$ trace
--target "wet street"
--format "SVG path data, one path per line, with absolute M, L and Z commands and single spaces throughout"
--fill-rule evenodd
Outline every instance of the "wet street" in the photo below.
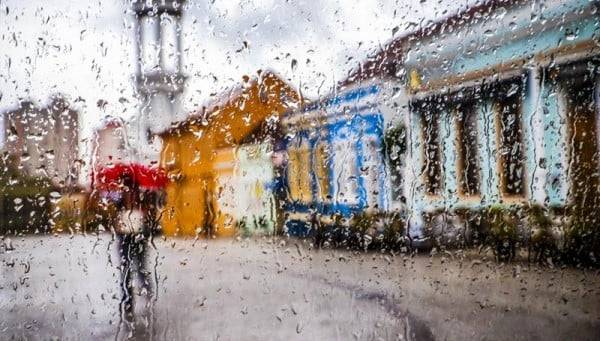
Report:
M 159 340 L 396 340 L 455 340 L 474 339 L 499 340 L 597 340 L 600 327 L 600 276 L 599 272 L 569 269 L 529 268 L 525 265 L 500 266 L 481 257 L 470 257 L 453 254 L 408 257 L 399 255 L 332 250 L 311 250 L 306 242 L 298 240 L 220 240 L 214 241 L 171 239 L 156 239 L 156 248 L 149 253 L 148 262 L 156 297 L 149 302 L 148 325 L 144 329 L 144 337 Z M 0 250 L 0 339 L 124 339 L 132 335 L 119 313 L 120 294 L 116 247 L 110 236 L 61 236 L 29 237 L 5 241 Z M 143 301 L 144 293 L 136 295 L 136 302 Z

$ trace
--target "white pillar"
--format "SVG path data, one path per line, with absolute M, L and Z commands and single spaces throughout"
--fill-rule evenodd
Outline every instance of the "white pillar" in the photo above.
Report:
M 493 101 L 489 100 L 481 100 L 477 105 L 478 124 L 477 141 L 479 155 L 480 175 L 480 187 L 481 197 L 484 203 L 488 205 L 498 201 L 500 197 L 500 176 L 498 172 L 497 143 L 496 118 L 496 114 L 493 107 Z
M 525 163 L 527 168 L 526 175 L 526 179 L 528 198 L 531 201 L 543 204 L 545 197 L 544 185 L 546 182 L 546 170 L 540 167 L 540 161 L 544 156 L 543 140 L 544 136 L 543 110 L 541 94 L 542 76 L 539 67 L 532 67 L 527 70 L 523 112 L 523 130 L 525 134 L 523 138 L 526 148 L 526 154 L 527 159 Z
M 423 238 L 423 222 L 422 218 L 423 206 L 423 185 L 421 169 L 423 162 L 423 149 L 421 115 L 421 111 L 413 109 L 408 105 L 405 121 L 407 132 L 407 147 L 404 191 L 407 202 L 407 218 L 410 228 L 409 233 L 412 238 Z

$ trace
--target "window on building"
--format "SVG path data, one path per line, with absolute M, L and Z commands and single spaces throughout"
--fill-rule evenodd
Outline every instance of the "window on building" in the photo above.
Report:
M 457 167 L 457 177 L 459 194 L 463 196 L 471 196 L 480 194 L 480 181 L 478 157 L 478 149 L 477 108 L 475 102 L 461 102 L 456 105 L 455 113 L 456 131 Z
M 383 176 L 380 171 L 379 171 L 383 161 L 381 155 L 381 147 L 377 140 L 374 136 L 368 136 L 363 139 L 363 157 L 361 169 L 363 180 L 365 185 L 364 188 L 366 196 L 367 209 L 380 209 L 379 203 L 381 178 Z
M 312 197 L 310 177 L 310 173 L 308 172 L 310 163 L 310 152 L 306 144 L 302 143 L 293 148 L 290 148 L 289 153 L 288 175 L 288 179 L 290 191 L 290 196 L 292 200 L 302 202 L 309 202 Z
M 439 118 L 437 106 L 430 103 L 422 106 L 421 113 L 421 120 L 423 148 L 423 167 L 422 171 L 425 188 L 426 193 L 430 195 L 440 195 L 443 183 L 442 153 L 439 126 Z
M 564 105 L 567 137 L 567 146 L 566 150 L 569 180 L 569 200 L 575 206 L 580 218 L 584 218 L 590 221 L 594 221 L 597 215 L 596 211 L 600 204 L 600 180 L 598 172 L 600 162 L 598 152 L 598 116 L 599 112 L 598 99 L 600 95 L 599 79 L 597 75 L 600 63 L 592 61 L 585 61 L 560 66 L 555 70 L 560 86 L 561 99 Z
M 397 125 L 399 126 L 392 127 L 387 130 L 385 135 L 386 153 L 387 160 L 390 170 L 390 178 L 392 186 L 391 190 L 392 200 L 399 200 L 403 194 L 403 175 L 402 173 L 407 145 L 406 129 L 404 125 Z
M 524 194 L 525 190 L 524 171 L 524 154 L 525 152 L 523 142 L 521 96 L 522 89 L 520 83 L 514 81 L 499 85 L 495 95 L 495 106 L 497 130 L 499 166 L 500 172 L 502 194 L 506 196 L 519 196 Z

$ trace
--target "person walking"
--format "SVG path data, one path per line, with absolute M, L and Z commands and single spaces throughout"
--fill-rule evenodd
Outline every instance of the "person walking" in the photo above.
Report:
M 148 204 L 150 195 L 140 190 L 139 186 L 130 175 L 125 175 L 122 182 L 122 197 L 118 205 L 119 210 L 115 227 L 116 240 L 120 258 L 120 281 L 121 293 L 120 312 L 121 320 L 127 323 L 131 330 L 137 334 L 146 332 L 150 324 L 148 312 L 152 294 L 150 273 L 147 268 L 147 256 L 152 229 L 148 216 L 154 212 Z

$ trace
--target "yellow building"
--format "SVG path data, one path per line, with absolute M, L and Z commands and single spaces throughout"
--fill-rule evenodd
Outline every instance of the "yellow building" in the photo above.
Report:
M 252 79 L 245 77 L 240 87 L 223 95 L 221 99 L 203 108 L 184 121 L 178 123 L 160 135 L 163 140 L 163 147 L 161 155 L 161 165 L 167 170 L 171 180 L 166 189 L 166 201 L 161 220 L 164 235 L 172 236 L 229 236 L 235 234 L 234 223 L 220 212 L 224 202 L 218 199 L 223 195 L 219 180 L 232 176 L 235 162 L 236 148 L 251 134 L 265 124 L 276 124 L 283 113 L 299 104 L 300 96 L 294 89 L 272 72 L 260 72 L 258 78 Z

